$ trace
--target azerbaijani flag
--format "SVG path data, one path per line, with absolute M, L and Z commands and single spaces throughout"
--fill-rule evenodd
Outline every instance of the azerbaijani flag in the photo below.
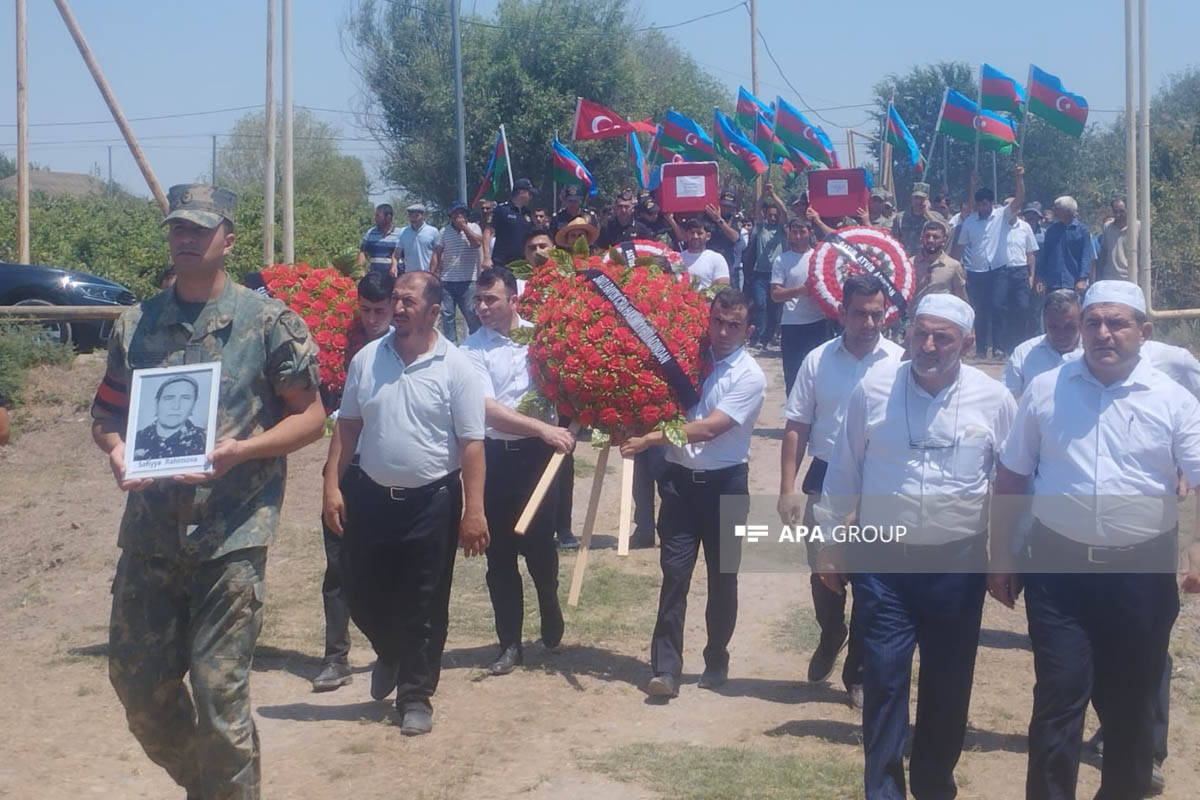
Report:
M 1019 117 L 1023 112 L 1025 101 L 1025 90 L 1013 79 L 1004 73 L 984 62 L 981 72 L 981 108 L 996 111 L 1007 112 Z
M 803 172 L 804 170 L 818 166 L 818 163 L 804 153 L 790 146 L 784 145 L 788 155 L 784 163 L 789 163 L 798 171 Z
M 907 153 L 910 163 L 916 170 L 919 175 L 923 175 L 925 168 L 925 160 L 921 154 L 914 138 L 894 106 L 889 106 L 889 114 L 887 125 L 886 139 L 896 150 Z
M 676 153 L 691 161 L 706 161 L 714 159 L 715 153 L 712 140 L 699 124 L 685 115 L 670 109 L 666 113 L 664 121 L 660 127 L 657 142 L 659 149 Z
M 628 132 L 628 152 L 629 164 L 635 175 L 639 188 L 646 189 L 648 181 L 646 164 L 640 144 L 635 131 Z
M 809 122 L 800 111 L 779 96 L 776 103 L 775 134 L 783 143 L 799 150 L 828 166 L 839 167 L 836 153 L 830 140 L 823 130 Z
M 979 132 L 979 143 L 984 149 L 993 150 L 1002 154 L 1008 154 L 1016 144 L 1016 130 L 1015 123 L 1010 119 L 992 111 L 981 110 L 975 121 L 975 125 Z
M 553 178 L 556 183 L 566 185 L 573 184 L 582 186 L 590 196 L 596 195 L 598 191 L 595 179 L 580 160 L 555 137 L 553 141 Z
M 1081 137 L 1088 118 L 1088 105 L 1086 99 L 1081 96 L 1065 91 L 1059 78 L 1031 65 L 1029 81 L 1029 111 L 1040 117 L 1057 129 L 1076 137 Z
M 754 130 L 756 117 L 760 114 L 766 118 L 769 123 L 773 122 L 774 112 L 768 105 L 741 86 L 739 86 L 738 96 L 735 113 L 736 122 L 746 131 Z
M 738 169 L 739 172 L 748 182 L 767 171 L 768 167 L 765 156 L 738 128 L 735 123 L 718 109 L 714 107 L 714 126 L 715 150 Z
M 771 119 L 760 113 L 756 116 L 754 128 L 754 143 L 765 155 L 769 154 L 769 160 L 774 163 L 784 163 L 789 155 L 788 149 L 775 134 Z
M 500 175 L 506 173 L 508 159 L 506 141 L 502 131 L 498 131 L 497 137 L 483 178 L 478 191 L 472 203 L 472 209 L 486 196 L 490 199 L 495 199 L 500 193 Z
M 975 139 L 975 119 L 978 115 L 979 111 L 977 104 L 956 90 L 947 89 L 944 94 L 943 101 L 935 129 L 937 133 L 962 141 L 974 143 Z

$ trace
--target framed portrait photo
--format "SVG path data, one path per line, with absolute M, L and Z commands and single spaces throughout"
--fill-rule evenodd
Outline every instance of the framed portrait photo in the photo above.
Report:
M 125 478 L 150 478 L 212 471 L 205 455 L 215 446 L 221 362 L 133 370 L 125 445 Z

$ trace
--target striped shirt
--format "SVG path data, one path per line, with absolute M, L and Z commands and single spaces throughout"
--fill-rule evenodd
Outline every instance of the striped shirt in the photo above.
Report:
M 391 270 L 391 259 L 397 247 L 399 232 L 394 226 L 385 233 L 374 226 L 366 232 L 360 245 L 360 251 L 367 256 L 371 268 L 387 271 Z
M 481 258 L 481 247 L 471 245 L 465 233 L 458 230 L 451 225 L 447 225 L 440 233 L 437 247 L 441 252 L 441 280 L 452 282 L 467 282 L 476 280 Z M 466 223 L 468 227 L 475 236 L 481 236 L 481 229 L 476 223 Z

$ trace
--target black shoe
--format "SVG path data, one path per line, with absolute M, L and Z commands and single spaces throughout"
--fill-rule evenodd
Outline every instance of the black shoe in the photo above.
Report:
M 826 680 L 832 673 L 837 656 L 848 637 L 848 630 L 843 626 L 838 635 L 828 637 L 822 636 L 820 643 L 810 659 L 807 678 L 809 682 L 818 682 Z
M 847 689 L 848 701 L 851 707 L 860 711 L 864 709 L 864 701 L 863 686 L 860 684 L 854 684 L 846 687 Z
M 653 534 L 636 534 L 630 537 L 629 544 L 630 549 L 653 549 L 655 546 L 655 539 Z
M 566 531 L 557 533 L 557 545 L 559 550 L 576 550 L 579 546 L 579 542 L 576 536 L 571 531 Z
M 714 690 L 725 684 L 728 678 L 728 668 L 721 669 L 709 667 L 705 669 L 698 682 L 698 688 Z
M 562 611 L 557 598 L 554 597 L 552 603 L 548 608 L 544 607 L 541 610 L 541 636 L 544 646 L 548 649 L 552 650 L 558 647 L 562 640 L 565 626 Z
M 398 664 L 377 659 L 372 668 L 370 693 L 374 700 L 384 700 L 395 690 L 397 683 Z
M 649 682 L 646 689 L 647 693 L 653 697 L 673 698 L 678 696 L 678 681 L 673 675 L 666 673 L 661 673 L 654 676 Z
M 502 651 L 497 661 L 492 664 L 489 670 L 491 675 L 496 676 L 506 675 L 510 673 L 519 665 L 523 664 L 523 654 L 520 645 L 511 645 Z
M 415 736 L 429 733 L 433 726 L 431 708 L 423 703 L 411 703 L 403 711 L 401 727 L 401 733 L 406 736 Z
M 312 681 L 312 691 L 317 692 L 326 692 L 335 690 L 352 682 L 353 678 L 348 664 L 344 662 L 326 662 L 321 671 Z
M 1165 789 L 1165 777 L 1162 771 L 1162 762 L 1156 759 L 1153 764 L 1152 769 L 1150 788 L 1150 795 L 1156 795 L 1161 794 Z

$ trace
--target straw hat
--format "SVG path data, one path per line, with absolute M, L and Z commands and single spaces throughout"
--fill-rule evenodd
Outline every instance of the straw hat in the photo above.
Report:
M 583 231 L 589 245 L 594 244 L 599 234 L 598 228 L 585 216 L 578 216 L 562 227 L 558 230 L 555 236 L 555 243 L 561 247 L 568 247 L 568 235 L 572 232 L 578 230 Z

